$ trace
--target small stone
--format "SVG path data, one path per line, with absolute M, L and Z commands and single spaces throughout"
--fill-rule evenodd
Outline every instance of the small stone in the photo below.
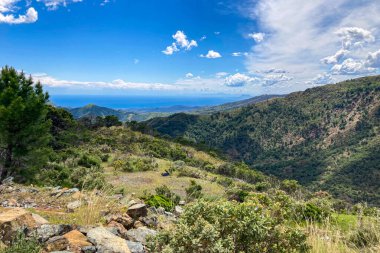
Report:
M 86 246 L 82 248 L 82 252 L 85 253 L 96 253 L 97 251 L 96 247 L 94 246 Z
M 82 206 L 82 202 L 80 200 L 76 200 L 78 201 L 71 202 L 67 204 L 67 208 L 68 212 L 74 212 L 75 209 L 77 209 Z
M 181 200 L 180 202 L 179 200 L 179 205 L 183 206 L 184 205 L 187 203 L 183 200 Z

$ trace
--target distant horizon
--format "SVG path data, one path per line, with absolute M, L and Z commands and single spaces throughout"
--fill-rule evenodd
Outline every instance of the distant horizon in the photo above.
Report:
M 193 107 L 214 106 L 246 99 L 253 97 L 249 95 L 197 95 L 184 95 L 180 96 L 168 95 L 161 96 L 147 95 L 87 95 L 75 94 L 71 95 L 67 94 L 62 95 L 54 94 L 50 94 L 50 102 L 56 106 L 71 108 L 77 108 L 92 104 L 98 106 L 114 109 L 144 109 L 161 108 L 177 106 Z

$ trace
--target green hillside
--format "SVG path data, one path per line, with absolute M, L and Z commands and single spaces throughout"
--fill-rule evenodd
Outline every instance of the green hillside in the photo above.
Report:
M 300 181 L 304 185 L 315 190 L 327 190 L 338 197 L 355 202 L 360 201 L 366 201 L 373 204 L 380 205 L 380 139 L 379 131 L 380 121 L 380 76 L 373 76 L 347 81 L 336 84 L 313 88 L 305 91 L 291 94 L 284 98 L 278 98 L 230 111 L 199 116 L 183 114 L 176 114 L 169 117 L 152 119 L 146 123 L 148 127 L 153 128 L 160 134 L 183 139 L 199 144 L 205 144 L 211 147 L 221 150 L 233 159 L 245 161 L 255 168 L 267 173 L 283 178 L 293 178 Z

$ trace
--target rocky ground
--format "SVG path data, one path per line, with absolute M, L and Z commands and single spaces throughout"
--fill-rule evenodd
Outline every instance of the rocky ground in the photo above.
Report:
M 104 253 L 108 252 L 123 253 L 142 253 L 146 251 L 147 238 L 156 234 L 159 229 L 169 226 L 174 223 L 182 211 L 182 207 L 177 206 L 174 213 L 167 212 L 161 208 L 148 207 L 143 201 L 132 196 L 126 197 L 121 195 L 107 196 L 101 196 L 101 192 L 94 193 L 100 198 L 108 198 L 109 202 L 116 205 L 106 205 L 99 208 L 89 194 L 81 192 L 77 189 L 51 188 L 42 188 L 18 185 L 9 180 L 0 185 L 0 248 L 9 246 L 20 231 L 28 238 L 36 239 L 43 247 L 43 252 Z M 101 219 L 88 222 L 78 219 L 67 219 L 67 217 L 75 217 L 80 212 L 90 215 L 96 211 Z

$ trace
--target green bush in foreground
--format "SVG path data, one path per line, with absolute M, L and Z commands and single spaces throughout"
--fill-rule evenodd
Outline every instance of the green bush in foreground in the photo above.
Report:
M 148 247 L 150 252 L 177 253 L 195 252 L 216 253 L 233 253 L 237 252 L 262 253 L 279 253 L 302 252 L 308 252 L 309 248 L 306 242 L 306 235 L 302 232 L 294 228 L 281 225 L 261 211 L 252 203 L 240 203 L 224 201 L 209 202 L 202 200 L 193 203 L 188 207 L 180 218 L 176 227 L 168 231 L 163 231 L 157 236 L 150 240 Z
M 42 246 L 34 239 L 26 239 L 24 234 L 23 233 L 19 233 L 15 239 L 9 247 L 2 249 L 0 246 L 0 253 L 38 253 L 42 252 Z

